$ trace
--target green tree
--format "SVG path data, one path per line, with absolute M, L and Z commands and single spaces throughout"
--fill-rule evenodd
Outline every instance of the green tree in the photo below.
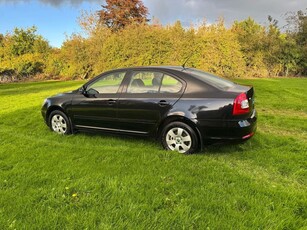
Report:
M 225 28 L 223 19 L 220 19 L 217 23 L 208 26 L 204 24 L 203 26 L 199 28 L 197 33 L 198 39 L 199 48 L 197 48 L 199 57 L 198 58 L 199 61 L 196 66 L 207 71 L 223 76 L 230 77 L 239 77 L 245 75 L 245 64 L 242 53 L 240 49 L 240 45 L 236 38 L 235 34 L 232 31 Z
M 307 8 L 305 12 L 301 10 L 297 12 L 289 12 L 286 19 L 288 23 L 287 26 L 287 32 L 288 36 L 294 39 L 298 47 L 300 59 L 298 62 L 299 69 L 299 73 L 303 74 L 307 74 Z
M 37 74 L 41 73 L 44 71 L 46 59 L 51 48 L 46 40 L 41 36 L 36 34 L 36 27 L 33 27 L 25 29 L 19 28 L 15 28 L 13 32 L 6 35 L 2 37 L 2 41 L 0 47 L 0 58 L 1 62 L 0 71 L 11 71 L 16 73 L 20 77 L 26 77 Z
M 68 76 L 69 76 L 74 79 L 77 78 L 87 78 L 87 77 L 90 73 L 92 68 L 88 58 L 88 54 L 87 50 L 88 46 L 88 40 L 79 35 L 75 34 L 73 34 L 70 38 L 64 42 L 61 48 L 61 53 L 60 57 L 61 61 L 61 67 L 62 67 L 60 71 L 61 75 Z
M 0 46 L 2 46 L 3 45 L 4 35 L 0 33 Z
M 285 76 L 289 76 L 289 74 L 295 75 L 299 72 L 301 67 L 299 66 L 302 56 L 302 52 L 294 39 L 286 34 L 281 34 L 280 39 L 281 37 L 281 45 L 280 43 L 281 48 L 280 59 L 283 69 L 283 73 Z
M 271 16 L 268 16 L 269 25 L 267 26 L 265 35 L 263 38 L 263 48 L 262 52 L 264 56 L 264 63 L 266 66 L 268 71 L 268 75 L 271 76 L 277 76 L 281 74 L 283 70 L 282 65 L 281 55 L 282 53 L 282 39 L 280 30 L 278 27 L 278 21 L 273 19 Z
M 36 35 L 35 34 L 37 30 L 36 27 L 32 27 L 27 29 L 22 29 L 16 28 L 15 27 L 14 32 L 11 37 L 12 43 L 11 50 L 12 48 L 12 54 L 16 56 L 22 55 L 28 53 L 32 53 L 34 52 L 33 48 Z
M 171 46 L 170 59 L 170 63 L 168 64 L 177 65 L 183 65 L 186 60 L 187 62 L 187 66 L 194 66 L 196 65 L 195 61 L 197 50 L 196 32 L 192 27 L 188 28 L 183 28 L 183 27 L 180 21 L 176 21 L 174 25 L 167 27 L 169 35 Z
M 246 65 L 247 70 L 247 74 L 251 76 L 266 76 L 268 73 L 264 61 L 264 56 L 263 49 L 264 51 L 263 42 L 265 35 L 265 28 L 257 23 L 250 17 L 247 19 L 239 22 L 235 21 L 231 29 L 236 36 L 240 44 L 243 55 Z

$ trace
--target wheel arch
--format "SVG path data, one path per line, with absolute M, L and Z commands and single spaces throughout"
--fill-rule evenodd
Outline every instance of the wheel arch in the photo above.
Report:
M 50 127 L 50 115 L 53 111 L 57 110 L 62 112 L 66 115 L 70 122 L 70 124 L 71 132 L 74 133 L 75 131 L 71 118 L 67 114 L 63 108 L 57 105 L 52 105 L 54 106 L 50 106 L 47 110 L 46 115 L 46 122 L 49 127 Z
M 174 115 L 166 117 L 163 121 L 162 119 L 162 121 L 159 125 L 157 132 L 156 138 L 158 138 L 161 136 L 163 128 L 168 124 L 172 122 L 182 122 L 190 126 L 195 132 L 197 136 L 200 146 L 199 146 L 201 151 L 203 148 L 203 143 L 202 136 L 199 130 L 194 122 L 189 119 L 189 118 L 177 115 Z
M 50 106 L 47 110 L 46 115 L 46 120 L 48 124 L 49 122 L 50 115 L 53 111 L 58 110 L 64 113 L 65 114 L 66 114 L 63 108 L 59 106 L 55 105 Z

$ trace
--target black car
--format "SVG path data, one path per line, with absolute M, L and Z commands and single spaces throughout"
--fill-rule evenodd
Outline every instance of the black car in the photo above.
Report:
M 139 67 L 118 69 L 106 72 L 91 80 L 80 88 L 74 91 L 57 95 L 46 99 L 42 108 L 42 115 L 47 125 L 54 131 L 61 134 L 68 134 L 84 130 L 98 130 L 107 132 L 129 134 L 155 137 L 162 141 L 163 148 L 189 154 L 198 150 L 209 140 L 246 140 L 255 134 L 257 117 L 254 105 L 254 89 L 250 86 L 243 86 L 205 72 L 192 68 L 158 66 L 160 67 Z

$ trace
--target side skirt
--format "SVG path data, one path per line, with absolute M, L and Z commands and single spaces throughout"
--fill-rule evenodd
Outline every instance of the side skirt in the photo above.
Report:
M 85 129 L 98 130 L 110 132 L 125 133 L 135 134 L 140 135 L 148 135 L 148 132 L 135 131 L 129 130 L 117 129 L 105 128 L 89 126 L 77 125 L 76 124 L 76 128 Z

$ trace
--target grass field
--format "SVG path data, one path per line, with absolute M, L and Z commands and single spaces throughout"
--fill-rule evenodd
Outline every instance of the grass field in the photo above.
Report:
M 177 229 L 307 229 L 307 79 L 257 79 L 237 81 L 244 84 L 253 84 L 256 90 L 256 103 L 259 117 L 257 134 L 245 144 L 208 146 L 203 153 L 188 156 L 162 150 L 159 144 L 151 140 L 79 133 L 71 136 L 61 136 L 51 132 L 45 125 L 40 114 L 40 108 L 44 98 L 51 95 L 79 87 L 82 82 L 52 82 L 12 84 L 0 85 L 0 229 Z

